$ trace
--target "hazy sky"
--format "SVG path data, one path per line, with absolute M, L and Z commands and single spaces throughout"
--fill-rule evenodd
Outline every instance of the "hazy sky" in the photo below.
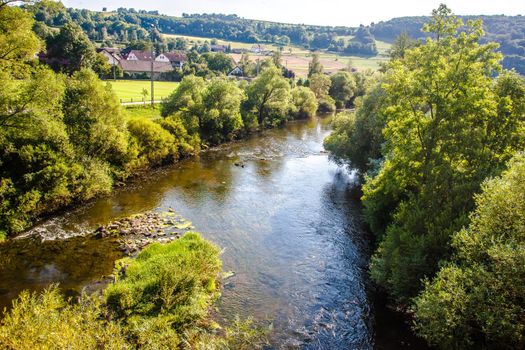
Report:
M 457 14 L 488 14 L 525 15 L 525 0 L 379 0 L 255 0 L 152 0 L 148 1 L 140 0 L 63 0 L 64 4 L 69 7 L 86 8 L 94 10 L 101 10 L 104 6 L 110 10 L 121 7 L 150 10 L 157 10 L 164 14 L 179 16 L 183 13 L 213 13 L 236 14 L 245 18 L 266 20 L 291 23 L 356 26 L 360 24 L 368 24 L 401 16 L 418 15 L 427 15 L 441 3 L 445 3 Z

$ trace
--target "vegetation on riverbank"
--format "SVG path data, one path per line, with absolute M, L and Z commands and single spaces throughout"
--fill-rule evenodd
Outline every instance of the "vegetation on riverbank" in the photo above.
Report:
M 525 148 L 525 80 L 513 71 L 502 71 L 496 43 L 479 44 L 483 35 L 481 22 L 462 23 L 443 5 L 433 13 L 433 18 L 423 29 L 433 37 L 421 43 L 411 43 L 401 39 L 393 46 L 393 59 L 383 68 L 384 76 L 369 88 L 365 97 L 359 102 L 355 115 L 343 116 L 336 120 L 334 133 L 325 141 L 325 146 L 338 161 L 358 170 L 363 178 L 363 201 L 366 219 L 379 244 L 370 265 L 372 278 L 400 304 L 415 310 L 418 333 L 434 345 L 444 348 L 486 347 L 491 348 L 523 347 L 524 303 L 518 286 L 524 284 L 521 253 L 523 249 L 522 232 L 514 224 L 523 213 L 519 199 L 523 195 L 519 183 L 525 181 L 521 170 L 521 155 L 510 164 L 510 170 L 499 180 L 485 181 L 502 173 L 508 166 L 508 161 Z M 516 194 L 508 197 L 508 216 L 502 212 L 501 195 L 513 190 Z M 472 214 L 477 198 L 478 210 Z
M 292 119 L 312 117 L 318 111 L 333 111 L 336 107 L 348 107 L 355 98 L 364 92 L 363 85 L 369 73 L 338 73 L 331 79 L 322 74 L 324 68 L 314 56 L 309 79 L 296 81 L 287 77 L 279 53 L 260 63 L 260 75 L 250 83 L 227 79 L 224 74 L 207 79 L 190 75 L 186 76 L 161 107 L 161 119 L 154 109 L 131 108 L 126 112 L 121 106 L 112 86 L 101 81 L 92 70 L 97 67 L 94 49 L 85 34 L 73 24 L 67 23 L 57 32 L 43 35 L 61 64 L 48 66 L 35 59 L 35 53 L 45 49 L 44 44 L 35 31 L 42 29 L 33 19 L 34 13 L 47 6 L 50 12 L 54 6 L 48 2 L 38 2 L 37 7 L 30 12 L 18 7 L 0 6 L 3 27 L 0 37 L 0 82 L 3 87 L 0 94 L 0 238 L 21 232 L 39 217 L 111 192 L 114 184 L 149 168 L 173 163 L 182 158 L 198 153 L 202 148 L 239 138 L 257 129 L 280 126 Z
M 209 308 L 219 295 L 219 280 L 221 265 L 218 247 L 201 238 L 199 234 L 190 232 L 178 240 L 167 244 L 154 243 L 145 248 L 136 258 L 125 258 L 116 263 L 117 281 L 106 288 L 103 295 L 83 295 L 75 302 L 64 299 L 56 285 L 38 294 L 25 291 L 13 302 L 13 307 L 0 322 L 0 347 L 18 349 L 138 349 L 199 349 L 204 347 L 212 349 L 241 348 L 245 347 L 256 348 L 264 343 L 264 334 L 252 326 L 250 321 L 234 321 L 231 327 L 222 329 L 214 323 L 207 320 Z

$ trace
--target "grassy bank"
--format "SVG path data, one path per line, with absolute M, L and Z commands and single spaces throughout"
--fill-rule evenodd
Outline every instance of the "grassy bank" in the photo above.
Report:
M 154 243 L 145 248 L 136 258 L 126 258 L 117 262 L 115 272 L 116 282 L 108 286 L 102 294 L 82 295 L 77 302 L 65 300 L 57 286 L 52 286 L 40 294 L 23 291 L 0 323 L 0 349 L 167 349 L 198 348 L 215 349 L 257 347 L 265 341 L 263 335 L 252 327 L 250 322 L 234 322 L 231 328 L 225 328 L 222 333 L 214 330 L 219 326 L 208 320 L 208 309 L 220 294 L 218 279 L 221 271 L 220 251 L 218 247 L 202 238 L 198 233 L 190 232 L 174 242 L 166 244 Z

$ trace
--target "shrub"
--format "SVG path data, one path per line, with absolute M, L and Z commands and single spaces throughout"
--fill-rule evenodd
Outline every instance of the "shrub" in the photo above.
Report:
M 221 262 L 219 258 L 219 249 L 214 245 L 204 240 L 196 233 L 187 233 L 180 239 L 174 242 L 163 245 L 156 243 L 149 246 L 145 249 L 133 260 L 125 259 L 120 261 L 124 275 L 117 283 L 108 287 L 105 293 L 108 306 L 120 317 L 132 317 L 130 324 L 133 330 L 133 317 L 147 318 L 162 316 L 162 322 L 170 325 L 173 329 L 180 331 L 207 315 L 207 309 L 219 294 L 216 285 L 216 279 L 221 269 Z M 155 324 L 148 325 L 156 328 Z
M 71 304 L 65 301 L 56 286 L 52 286 L 40 293 L 31 293 L 23 291 L 13 303 L 13 308 L 5 315 L 0 324 L 0 348 L 7 349 L 99 349 L 126 349 L 131 348 L 123 336 L 121 327 L 116 323 L 105 320 L 105 315 L 101 306 L 100 300 L 97 296 L 90 297 L 83 295 L 77 304 Z
M 318 108 L 318 104 L 314 93 L 310 89 L 305 87 L 300 86 L 293 89 L 291 93 L 292 97 L 292 106 L 290 111 L 291 115 L 295 118 L 308 118 L 314 116 Z
M 159 124 L 147 119 L 138 118 L 128 121 L 128 129 L 130 133 L 130 149 L 129 154 L 130 160 L 126 166 L 128 171 L 135 169 L 145 168 L 150 166 L 159 165 L 171 159 L 177 159 L 177 153 L 174 136 L 164 129 Z

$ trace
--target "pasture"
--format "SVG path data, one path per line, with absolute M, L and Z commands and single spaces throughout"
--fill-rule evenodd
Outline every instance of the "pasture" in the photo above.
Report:
M 143 89 L 147 89 L 148 94 L 145 98 L 147 102 L 151 99 L 150 82 L 149 80 L 106 80 L 106 83 L 110 84 L 113 89 L 122 103 L 129 102 L 137 102 L 142 101 L 144 96 L 142 94 Z M 154 84 L 154 96 L 155 100 L 160 100 L 168 97 L 178 85 L 178 82 L 155 81 Z

